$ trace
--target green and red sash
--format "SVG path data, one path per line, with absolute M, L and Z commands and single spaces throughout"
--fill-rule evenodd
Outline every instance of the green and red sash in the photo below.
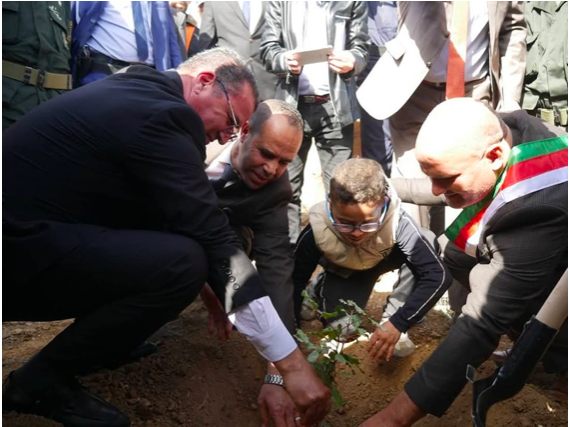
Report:
M 512 148 L 508 163 L 499 177 L 493 190 L 481 201 L 464 209 L 461 213 L 445 232 L 445 235 L 467 254 L 475 258 L 481 230 L 496 211 L 507 203 L 531 193 L 568 181 L 568 136 L 554 138 L 522 144 Z

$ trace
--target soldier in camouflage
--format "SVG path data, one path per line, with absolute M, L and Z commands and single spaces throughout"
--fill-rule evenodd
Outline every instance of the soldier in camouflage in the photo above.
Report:
M 528 28 L 527 39 L 528 54 L 522 108 L 545 121 L 567 130 L 568 85 L 567 78 L 568 67 L 567 48 L 568 26 L 567 1 L 531 1 L 526 4 L 525 13 Z
M 70 56 L 69 48 L 71 34 L 70 3 L 58 1 L 25 2 L 17 1 L 3 1 L 2 6 L 2 30 L 3 34 L 2 65 L 2 128 L 3 132 L 17 120 L 37 105 L 71 89 L 72 85 L 69 62 Z

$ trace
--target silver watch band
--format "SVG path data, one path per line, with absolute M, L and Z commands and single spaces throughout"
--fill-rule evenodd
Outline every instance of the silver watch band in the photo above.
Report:
M 267 374 L 266 376 L 265 374 L 264 382 L 265 384 L 269 384 L 278 385 L 282 387 L 285 387 L 283 378 L 281 375 L 271 374 Z

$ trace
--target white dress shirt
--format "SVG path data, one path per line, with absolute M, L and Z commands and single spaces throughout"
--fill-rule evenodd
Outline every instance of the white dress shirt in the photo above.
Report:
M 253 34 L 261 18 L 263 11 L 263 2 L 259 1 L 249 1 L 250 14 L 249 25 L 249 30 L 250 34 Z M 243 10 L 243 1 L 238 1 L 241 10 Z

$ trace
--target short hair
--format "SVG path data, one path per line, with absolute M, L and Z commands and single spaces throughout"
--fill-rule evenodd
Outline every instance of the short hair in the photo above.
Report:
M 238 54 L 235 50 L 225 47 L 216 47 L 198 53 L 179 65 L 177 69 L 181 74 L 190 74 L 193 72 L 199 72 L 201 69 L 214 71 L 217 77 L 225 86 L 228 92 L 235 96 L 239 96 L 245 82 L 252 87 L 255 100 L 255 106 L 258 102 L 259 96 L 259 91 L 253 74 L 244 58 Z M 221 87 L 215 90 L 216 95 L 221 96 L 222 92 Z
M 496 118 L 498 121 L 500 129 L 502 133 L 502 139 L 507 139 L 508 134 L 509 132 L 509 128 L 500 115 L 493 109 L 490 106 L 486 105 L 486 106 Z
M 290 126 L 302 132 L 303 130 L 303 120 L 298 110 L 291 105 L 283 101 L 275 99 L 270 99 L 261 103 L 256 109 L 249 120 L 251 134 L 256 134 L 260 132 L 268 118 L 275 114 L 281 114 L 286 117 Z
M 333 171 L 330 183 L 330 197 L 333 202 L 337 202 L 341 204 L 358 204 L 362 203 L 371 204 L 377 204 L 382 203 L 384 198 L 387 194 L 388 188 L 388 182 L 381 165 L 374 160 L 361 158 L 353 158 L 345 161 L 336 166 Z

